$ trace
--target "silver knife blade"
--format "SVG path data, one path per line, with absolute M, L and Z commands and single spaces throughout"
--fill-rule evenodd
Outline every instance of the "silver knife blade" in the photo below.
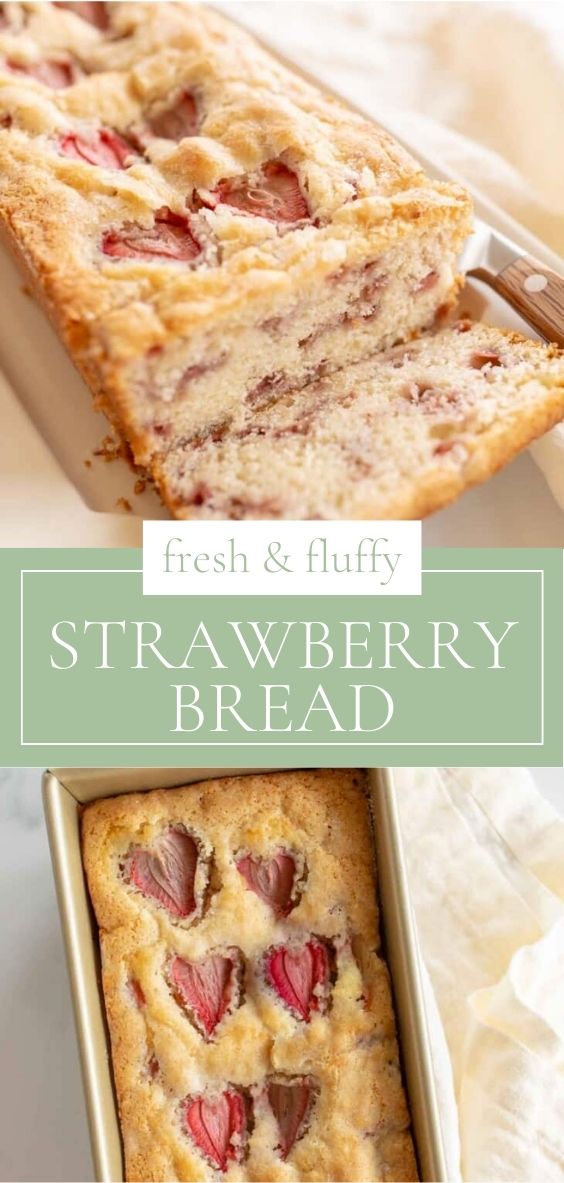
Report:
M 462 273 L 470 274 L 478 268 L 482 268 L 496 275 L 525 253 L 515 243 L 493 229 L 479 218 L 475 218 L 473 232 L 465 244 L 459 260 L 459 266 Z

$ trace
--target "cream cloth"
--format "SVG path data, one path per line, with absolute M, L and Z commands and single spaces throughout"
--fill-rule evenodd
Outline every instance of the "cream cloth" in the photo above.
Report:
M 564 822 L 538 793 L 528 771 L 517 769 L 402 769 L 395 772 L 410 880 L 423 957 L 429 978 L 428 1004 L 432 1021 L 433 1053 L 451 1179 L 487 1183 L 564 1180 Z
M 228 0 L 221 6 L 267 38 L 304 67 L 381 117 L 405 142 L 444 163 L 537 236 L 558 255 L 564 255 L 564 153 L 562 149 L 562 125 L 564 109 L 564 5 L 557 2 L 502 3 L 467 2 L 324 2 L 321 20 L 319 3 L 244 3 Z M 559 504 L 564 508 L 564 426 L 560 426 L 531 448 Z

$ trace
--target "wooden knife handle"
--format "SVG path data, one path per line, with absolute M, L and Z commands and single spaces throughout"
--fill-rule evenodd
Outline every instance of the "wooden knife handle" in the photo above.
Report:
M 469 274 L 487 283 L 500 295 L 545 339 L 556 344 L 560 347 L 564 347 L 564 278 L 548 267 L 540 263 L 530 256 L 517 257 L 497 275 L 482 268 L 473 269 Z

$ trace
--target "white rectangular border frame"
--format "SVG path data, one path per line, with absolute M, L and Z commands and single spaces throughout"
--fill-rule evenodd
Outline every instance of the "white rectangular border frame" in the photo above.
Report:
M 531 568 L 519 569 L 504 569 L 422 568 L 422 575 L 457 574 L 471 575 L 476 574 L 531 574 L 540 576 L 541 640 L 540 654 L 541 666 L 541 739 L 533 741 L 416 741 L 386 741 L 330 742 L 327 746 L 331 749 L 335 748 L 432 747 L 543 747 L 545 725 L 545 623 L 544 570 Z M 24 645 L 24 576 L 35 574 L 127 574 L 143 576 L 142 568 L 78 569 L 33 568 L 20 570 L 20 747 L 157 747 L 210 748 L 212 741 L 34 741 L 24 740 L 24 684 L 23 667 Z M 267 741 L 214 741 L 213 747 L 257 747 L 271 749 L 278 746 L 289 748 L 299 748 L 320 747 L 320 741 L 282 741 L 278 744 Z

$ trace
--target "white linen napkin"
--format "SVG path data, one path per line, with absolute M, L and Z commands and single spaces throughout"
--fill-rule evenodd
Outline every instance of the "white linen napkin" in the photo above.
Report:
M 528 772 L 520 769 L 399 769 L 395 774 L 411 887 L 422 952 L 431 987 L 432 1046 L 450 1179 L 475 1183 L 564 1180 L 564 822 L 538 793 Z
M 564 255 L 564 153 L 561 148 L 564 101 L 564 5 L 553 2 L 431 2 L 324 2 L 321 22 L 319 3 L 258 3 L 225 0 L 222 6 L 303 66 L 379 116 L 401 139 L 444 163 L 528 229 L 559 255 Z M 564 509 L 564 426 L 559 426 L 530 449 L 560 506 Z

